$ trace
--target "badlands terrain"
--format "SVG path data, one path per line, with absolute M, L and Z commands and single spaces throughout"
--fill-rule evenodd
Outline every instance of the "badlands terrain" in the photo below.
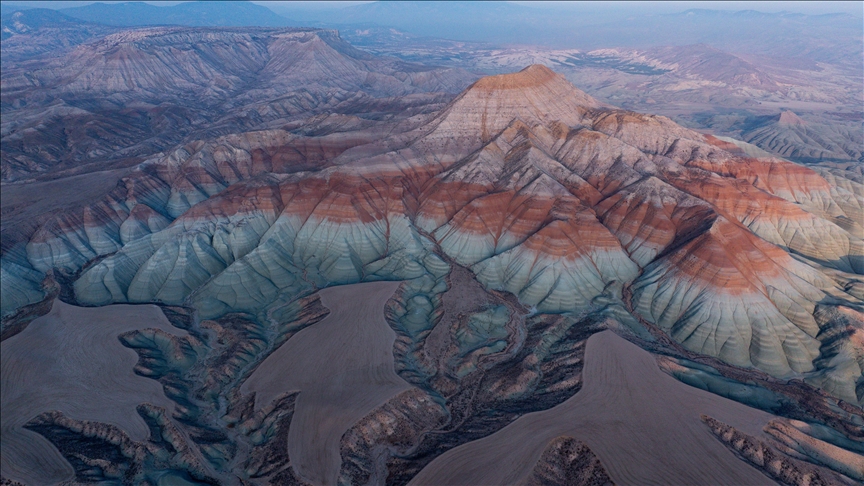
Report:
M 5 58 L 2 78 L 2 484 L 718 484 L 858 484 L 864 479 L 864 176 L 856 139 L 796 141 L 810 123 L 790 110 L 744 124 L 752 138 L 694 128 L 579 89 L 580 63 L 610 63 L 634 76 L 666 76 L 670 84 L 694 69 L 678 51 L 570 53 L 560 73 L 534 60 L 487 77 L 470 66 L 425 64 L 359 51 L 334 30 L 278 27 L 97 27 L 63 47 Z M 748 75 L 750 67 L 716 54 L 720 62 L 738 66 L 721 92 L 771 81 Z M 711 103 L 669 95 L 649 104 L 674 111 L 672 100 Z

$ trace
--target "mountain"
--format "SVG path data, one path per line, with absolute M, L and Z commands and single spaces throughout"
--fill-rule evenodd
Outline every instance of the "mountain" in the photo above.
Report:
M 23 10 L 5 11 L 0 18 L 0 38 L 3 42 L 2 47 L 2 61 L 4 68 L 12 62 L 23 60 L 44 54 L 60 55 L 75 46 L 97 37 L 106 35 L 115 31 L 116 29 L 97 23 L 84 22 L 50 9 L 35 8 Z
M 61 170 L 86 171 L 93 163 L 104 169 L 111 163 L 158 153 L 197 131 L 224 133 L 273 125 L 321 113 L 347 113 L 377 111 L 410 116 L 425 103 L 443 101 L 425 93 L 440 93 L 445 101 L 476 78 L 461 69 L 427 67 L 370 55 L 343 42 L 337 32 L 306 29 L 215 28 L 164 27 L 122 31 L 79 45 L 64 56 L 38 58 L 5 67 L 2 76 L 2 180 L 15 180 Z M 414 96 L 401 105 L 396 97 Z
M 87 41 L 113 33 L 124 27 L 169 25 L 209 27 L 231 26 L 282 27 L 290 24 L 286 19 L 277 15 L 265 7 L 246 1 L 225 1 L 221 2 L 186 2 L 171 6 L 158 6 L 141 2 L 111 3 L 98 3 L 54 10 L 45 8 L 4 7 L 0 27 L 3 43 L 2 50 L 4 67 L 10 62 L 21 61 L 39 55 L 63 56 L 71 48 Z
M 401 129 L 364 137 L 364 126 L 346 116 L 324 115 L 302 123 L 192 140 L 136 165 L 105 195 L 51 216 L 20 244 L 3 254 L 3 310 L 6 335 L 18 333 L 55 298 L 86 307 L 153 303 L 186 335 L 139 329 L 120 335 L 121 342 L 141 356 L 135 372 L 160 382 L 176 406 L 172 414 L 152 404 L 137 408 L 152 433 L 138 440 L 117 427 L 46 410 L 24 425 L 54 443 L 82 482 L 126 478 L 140 483 L 169 475 L 206 483 L 253 480 L 281 483 L 300 480 L 284 442 L 299 404 L 295 391 L 261 404 L 241 386 L 284 342 L 325 317 L 317 291 L 362 282 L 401 281 L 382 313 L 395 336 L 392 346 L 393 369 L 408 386 L 338 432 L 338 458 L 330 472 L 341 484 L 407 482 L 444 453 L 497 432 L 527 413 L 550 409 L 580 392 L 590 335 L 610 329 L 660 357 L 667 373 L 693 386 L 767 412 L 808 446 L 764 446 L 784 468 L 744 456 L 759 472 L 793 474 L 828 483 L 856 470 L 855 446 L 860 448 L 864 358 L 860 341 L 864 293 L 864 204 L 860 167 L 835 165 L 810 168 L 778 158 L 749 156 L 738 145 L 684 128 L 665 117 L 631 112 L 601 103 L 542 65 L 479 79 L 435 113 L 400 121 Z M 581 449 L 598 478 L 607 477 L 588 450 Z M 806 456 L 794 447 L 830 452 Z
M 644 52 L 629 54 L 633 57 L 642 56 L 659 61 L 665 65 L 669 66 L 682 75 L 703 80 L 724 83 L 731 86 L 752 88 L 770 91 L 777 91 L 780 87 L 777 79 L 754 64 L 741 57 L 704 45 L 664 47 L 650 49 Z M 626 54 L 620 57 L 627 57 Z
M 697 42 L 706 43 L 718 48 L 735 52 L 757 54 L 779 57 L 814 59 L 821 62 L 860 65 L 861 60 L 849 56 L 858 50 L 856 45 L 861 39 L 860 23 L 862 15 L 846 13 L 804 14 L 787 12 L 769 13 L 752 10 L 736 11 L 718 11 L 703 9 L 693 9 L 665 16 L 665 20 L 683 27 L 676 35 L 693 38 Z M 839 35 L 841 31 L 847 36 L 844 42 Z
M 645 49 L 650 47 L 704 44 L 729 52 L 814 60 L 860 68 L 861 13 L 827 13 L 823 15 L 724 10 L 694 9 L 675 12 L 672 7 L 632 4 L 625 7 L 595 3 L 553 3 L 537 6 L 505 2 L 401 2 L 379 1 L 337 8 L 308 9 L 301 5 L 274 5 L 273 9 L 296 22 L 316 22 L 316 26 L 335 28 L 367 28 L 371 25 L 398 29 L 414 35 L 443 38 L 451 40 L 521 45 L 540 45 L 553 48 L 589 50 L 612 47 Z
M 810 162 L 821 160 L 848 160 L 864 162 L 864 152 L 861 147 L 864 142 L 860 123 L 847 123 L 842 125 L 837 122 L 828 126 L 824 124 L 807 122 L 790 110 L 786 110 L 777 115 L 758 118 L 752 120 L 742 127 L 740 138 L 750 143 L 760 146 L 773 153 L 790 159 Z
M 860 101 L 861 69 L 840 65 L 830 65 L 807 60 L 730 53 L 705 44 L 655 47 L 638 49 L 608 48 L 585 51 L 577 49 L 553 49 L 535 46 L 514 46 L 452 41 L 436 38 L 422 38 L 394 29 L 366 27 L 345 29 L 342 34 L 354 44 L 377 54 L 398 57 L 407 61 L 456 67 L 489 73 L 506 72 L 528 63 L 540 63 L 557 70 L 599 100 L 636 111 L 650 111 L 668 116 L 685 126 L 752 142 L 764 150 L 802 162 L 829 160 L 859 160 L 862 131 Z M 778 112 L 796 111 L 808 130 L 789 131 L 781 127 L 768 127 L 777 120 Z
M 9 12 L 4 12 L 0 18 L 2 22 L 2 40 L 6 40 L 13 35 L 27 33 L 48 26 L 75 24 L 79 23 L 74 19 L 53 10 L 43 9 L 29 9 L 25 10 L 16 10 Z
M 60 9 L 59 12 L 68 16 L 85 21 L 120 27 L 159 25 L 174 25 L 206 27 L 236 26 L 279 27 L 289 25 L 287 20 L 266 7 L 245 1 L 220 1 L 216 3 L 194 1 L 181 3 L 171 6 L 159 6 L 143 2 L 107 3 L 98 2 L 83 6 Z
M 342 28 L 351 25 L 363 24 L 402 29 L 416 35 L 441 37 L 462 40 L 479 39 L 495 34 L 503 28 L 525 30 L 524 23 L 521 29 L 518 26 L 520 19 L 529 19 L 537 14 L 537 10 L 510 2 L 500 1 L 492 1 L 481 4 L 468 1 L 425 1 L 423 2 L 370 2 L 338 8 L 320 9 L 310 9 L 301 4 L 274 5 L 274 9 L 296 22 L 317 22 L 323 25 Z

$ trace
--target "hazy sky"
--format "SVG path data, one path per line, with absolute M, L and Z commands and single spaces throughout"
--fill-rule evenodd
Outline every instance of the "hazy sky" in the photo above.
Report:
M 653 2 L 643 1 L 624 1 L 606 2 L 578 1 L 574 2 L 560 1 L 513 1 L 512 3 L 520 4 L 537 8 L 577 8 L 606 9 L 610 10 L 635 8 L 653 10 L 659 13 L 671 13 L 696 8 L 723 10 L 756 10 L 766 12 L 779 12 L 783 11 L 812 14 L 844 12 L 864 16 L 864 2 L 856 1 L 657 1 Z M 273 4 L 286 4 L 308 8 L 334 8 L 363 3 L 370 3 L 365 1 L 269 1 L 253 0 L 253 3 L 264 5 Z
M 811 14 L 834 13 L 841 12 L 852 13 L 860 16 L 864 15 L 864 2 L 856 1 L 656 1 L 652 2 L 640 1 L 592 2 L 521 1 L 514 1 L 513 3 L 546 8 L 570 8 L 585 4 L 596 8 L 613 9 L 631 9 L 635 8 L 648 9 L 661 13 L 673 13 L 695 8 L 721 10 L 754 10 L 773 13 L 782 11 Z
M 537 8 L 592 9 L 608 10 L 625 9 L 649 10 L 659 13 L 669 13 L 678 12 L 693 8 L 724 10 L 757 10 L 765 12 L 776 12 L 785 11 L 812 14 L 844 12 L 864 17 L 864 2 L 858 1 L 709 1 L 702 2 L 684 1 L 646 2 L 642 1 L 600 2 L 515 1 L 515 3 Z M 344 7 L 367 2 L 361 1 L 253 1 L 253 3 L 272 7 L 279 4 L 313 10 Z M 29 6 L 54 9 L 96 3 L 95 1 L 15 1 L 3 3 L 25 4 Z M 168 6 L 184 2 L 176 1 L 146 1 L 146 3 Z M 120 1 L 110 1 L 102 0 L 103 3 L 124 3 Z

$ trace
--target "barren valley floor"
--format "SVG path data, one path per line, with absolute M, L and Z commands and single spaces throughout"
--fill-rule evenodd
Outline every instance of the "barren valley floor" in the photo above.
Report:
M 760 436 L 762 427 L 775 416 L 682 384 L 661 371 L 650 354 L 609 331 L 604 331 L 589 338 L 586 351 L 583 388 L 570 399 L 551 409 L 525 415 L 495 434 L 450 450 L 428 465 L 410 484 L 415 485 L 431 485 L 522 484 L 531 472 L 549 442 L 559 436 L 570 436 L 587 444 L 600 459 L 613 481 L 618 485 L 681 484 L 699 485 L 718 484 L 756 485 L 772 483 L 766 476 L 742 462 L 715 439 L 700 418 L 700 414 L 710 415 L 751 435 Z

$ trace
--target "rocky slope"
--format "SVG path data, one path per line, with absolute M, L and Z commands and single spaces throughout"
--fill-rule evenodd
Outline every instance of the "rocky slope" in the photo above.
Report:
M 39 227 L 26 244 L 3 253 L 3 326 L 17 326 L 41 300 L 55 295 L 83 306 L 149 302 L 161 304 L 170 320 L 190 334 L 182 338 L 153 331 L 135 331 L 120 338 L 141 357 L 136 371 L 159 381 L 177 406 L 173 415 L 144 405 L 138 411 L 153 431 L 148 442 L 135 442 L 110 426 L 77 421 L 57 413 L 41 415 L 27 426 L 52 440 L 74 465 L 80 480 L 111 479 L 134 473 L 137 481 L 151 480 L 167 469 L 198 481 L 265 480 L 280 484 L 293 474 L 279 438 L 291 422 L 293 395 L 257 407 L 239 388 L 259 363 L 295 333 L 324 317 L 315 291 L 328 286 L 382 280 L 404 281 L 386 308 L 386 319 L 397 335 L 394 351 L 396 373 L 412 386 L 362 419 L 342 437 L 341 483 L 405 483 L 443 452 L 497 431 L 527 412 L 552 408 L 580 390 L 585 341 L 595 332 L 611 328 L 651 351 L 680 360 L 668 371 L 679 379 L 788 418 L 822 424 L 838 441 L 860 442 L 864 395 L 860 339 L 864 294 L 864 188 L 856 168 L 836 165 L 815 170 L 777 158 L 753 158 L 734 144 L 681 127 L 665 117 L 634 113 L 603 105 L 542 65 L 477 81 L 436 114 L 385 137 L 370 135 L 342 117 L 325 117 L 301 128 L 253 131 L 192 142 L 138 165 L 102 200 L 57 215 Z M 541 483 L 551 472 L 607 481 L 589 451 L 551 452 L 536 476 Z M 308 39 L 312 53 L 329 45 L 321 33 L 293 32 L 279 35 Z M 409 92 L 420 79 L 439 87 L 440 80 L 419 75 L 400 84 Z M 83 456 L 71 446 L 83 434 L 87 447 Z M 261 71 L 292 72 L 270 62 Z M 76 82 L 113 84 L 80 76 Z M 330 82 L 305 73 L 309 82 Z

